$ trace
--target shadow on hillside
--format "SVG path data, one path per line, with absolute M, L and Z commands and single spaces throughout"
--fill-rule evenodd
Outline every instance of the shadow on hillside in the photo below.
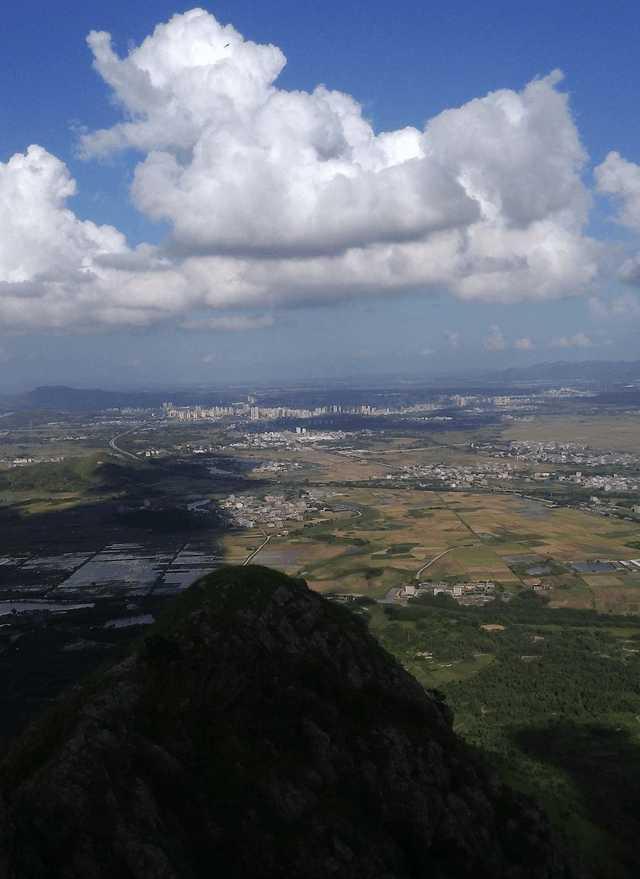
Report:
M 210 557 L 212 570 L 224 559 L 222 535 L 226 530 L 225 519 L 215 503 L 201 512 L 189 509 L 189 499 L 214 492 L 231 493 L 247 485 L 241 478 L 212 478 L 201 466 L 155 466 L 134 468 L 111 462 L 100 470 L 100 479 L 84 485 L 82 502 L 63 508 L 59 487 L 36 485 L 39 512 L 27 512 L 19 503 L 0 506 L 0 557 L 5 556 L 5 564 L 0 564 L 0 601 L 66 600 L 91 606 L 64 613 L 8 614 L 0 619 L 0 756 L 9 742 L 62 692 L 106 664 L 113 662 L 143 630 L 139 625 L 116 627 L 112 622 L 130 616 L 158 616 L 172 596 L 155 592 L 159 578 L 150 592 L 141 594 L 112 582 L 106 589 L 60 595 L 57 588 L 73 569 L 56 568 L 55 558 L 67 553 L 89 558 L 106 547 L 122 544 L 138 545 L 128 550 L 134 578 L 138 558 L 152 558 L 156 555 L 176 559 L 179 552 L 187 548 L 181 576 L 189 576 L 190 564 L 197 568 L 197 556 Z M 116 578 L 125 577 L 130 573 L 116 564 Z M 105 488 L 117 496 L 109 498 L 99 496 Z M 165 478 L 175 481 L 166 491 Z M 48 558 L 54 561 L 37 563 Z
M 87 468 L 82 459 L 76 464 L 38 465 L 0 476 L 0 526 L 2 538 L 0 554 L 13 555 L 42 552 L 51 554 L 96 550 L 110 542 L 135 542 L 147 535 L 165 537 L 172 534 L 201 536 L 207 530 L 222 531 L 224 518 L 213 501 L 205 514 L 188 511 L 187 499 L 218 492 L 226 494 L 246 488 L 247 482 L 240 470 L 235 476 L 212 476 L 204 464 L 197 462 L 156 462 L 132 466 L 119 460 L 106 458 Z M 18 490 L 37 499 L 38 511 L 34 513 L 32 503 L 27 513 L 22 502 L 1 503 L 2 488 Z M 81 495 L 81 501 L 71 500 L 68 507 L 61 506 L 69 492 Z M 252 479 L 251 488 L 258 491 L 264 483 Z M 16 483 L 3 487 L 2 479 Z
M 584 804 L 586 814 L 591 823 L 606 832 L 615 841 L 610 860 L 624 865 L 630 877 L 638 867 L 640 846 L 640 746 L 626 730 L 598 724 L 579 724 L 566 721 L 542 727 L 521 729 L 514 733 L 513 739 L 520 749 L 540 761 L 564 771 L 576 786 Z M 611 876 L 621 875 L 612 867 Z

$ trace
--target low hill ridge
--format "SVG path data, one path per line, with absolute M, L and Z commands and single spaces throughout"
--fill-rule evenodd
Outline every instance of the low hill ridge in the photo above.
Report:
M 427 693 L 375 641 L 360 618 L 309 590 L 304 582 L 261 567 L 225 567 L 187 590 L 128 658 L 71 694 L 25 734 L 1 767 L 0 876 L 10 879 L 180 879 L 260 877 L 379 879 L 469 877 L 476 879 L 549 879 L 565 875 L 551 843 L 545 819 L 534 805 L 493 781 L 453 735 L 449 710 L 436 695 Z

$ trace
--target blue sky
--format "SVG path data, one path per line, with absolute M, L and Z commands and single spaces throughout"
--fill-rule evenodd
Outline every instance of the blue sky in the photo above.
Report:
M 637 327 L 640 323 L 635 269 L 628 267 L 639 249 L 640 223 L 636 219 L 636 162 L 640 162 L 640 131 L 636 114 L 640 69 L 637 64 L 640 6 L 630 3 L 537 4 L 450 2 L 446 4 L 407 1 L 400 4 L 296 1 L 202 4 L 222 24 L 231 23 L 246 40 L 276 45 L 288 63 L 275 83 L 286 96 L 296 89 L 311 93 L 319 83 L 353 96 L 376 134 L 412 126 L 421 131 L 428 121 L 500 89 L 520 93 L 531 81 L 559 68 L 565 73 L 539 101 L 548 101 L 550 114 L 558 113 L 567 133 L 555 139 L 546 132 L 539 148 L 565 162 L 560 183 L 580 179 L 584 193 L 567 195 L 567 207 L 548 196 L 544 219 L 570 231 L 576 264 L 549 279 L 531 278 L 511 294 L 503 277 L 500 294 L 487 289 L 485 276 L 475 283 L 468 265 L 498 258 L 484 248 L 479 256 L 457 255 L 465 271 L 438 264 L 426 281 L 377 286 L 375 276 L 360 275 L 348 289 L 328 273 L 326 290 L 319 279 L 328 265 L 319 262 L 312 288 L 307 285 L 308 248 L 325 249 L 325 239 L 310 242 L 298 235 L 294 216 L 278 238 L 266 236 L 267 256 L 273 261 L 273 289 L 262 276 L 251 291 L 222 293 L 208 276 L 227 271 L 219 259 L 231 246 L 252 272 L 257 247 L 246 215 L 232 245 L 224 237 L 236 214 L 207 217 L 208 203 L 195 194 L 191 201 L 177 208 L 176 193 L 151 193 L 148 181 L 133 200 L 130 189 L 137 168 L 165 144 L 104 150 L 101 142 L 91 140 L 83 158 L 79 146 L 81 134 L 112 129 L 126 118 L 121 105 L 133 93 L 133 79 L 124 84 L 119 103 L 113 99 L 114 86 L 94 70 L 86 37 L 91 30 L 109 31 L 116 53 L 123 58 L 155 29 L 154 26 L 192 8 L 190 3 L 23 2 L 5 8 L 0 36 L 4 76 L 0 79 L 0 163 L 36 144 L 66 167 L 64 173 L 78 184 L 61 208 L 73 212 L 75 225 L 85 220 L 116 227 L 126 244 L 100 241 L 100 254 L 112 247 L 120 255 L 146 243 L 160 249 L 152 258 L 208 260 L 184 278 L 183 264 L 174 266 L 181 275 L 161 317 L 120 302 L 105 316 L 96 306 L 85 308 L 84 293 L 73 287 L 75 267 L 29 262 L 29 253 L 40 246 L 31 228 L 25 232 L 25 257 L 8 258 L 4 276 L 0 251 L 0 388 L 59 381 L 81 384 L 148 384 L 326 376 L 406 371 L 412 374 L 558 359 L 607 359 L 638 357 Z M 444 168 L 445 179 L 479 166 L 481 176 L 499 175 L 494 149 L 469 156 L 468 148 L 456 166 Z M 205 121 L 186 149 L 175 140 L 168 149 L 192 173 L 190 162 L 203 142 Z M 516 159 L 524 165 L 505 168 L 505 179 L 538 175 L 542 152 Z M 519 134 L 517 150 L 523 138 L 537 138 L 536 124 L 544 125 L 546 103 L 530 110 L 534 121 Z M 588 156 L 579 166 L 564 150 L 574 128 Z M 327 259 L 335 261 L 337 232 L 331 220 L 317 234 L 326 237 Z M 439 168 L 446 164 L 451 126 L 438 130 Z M 131 281 L 131 300 L 158 284 L 158 297 L 163 300 L 162 275 L 152 274 L 143 292 Z M 500 259 L 513 264 L 525 258 L 527 242 L 512 254 L 499 244 Z M 498 227 L 515 222 L 519 229 L 538 221 L 539 217 L 499 217 Z M 251 214 L 259 213 L 269 196 L 247 191 Z M 438 210 L 437 230 L 445 223 L 455 228 L 447 210 L 454 192 Z M 122 277 L 108 278 L 93 297 L 109 296 Z M 625 161 L 606 165 L 607 177 L 593 173 L 616 150 Z M 194 278 L 208 275 L 206 292 L 191 295 Z M 578 270 L 582 255 L 598 264 L 589 275 Z M 80 252 L 79 261 L 100 264 L 95 249 Z M 66 240 L 45 242 L 57 260 Z M 556 94 L 569 95 L 567 114 L 554 104 Z M 373 229 L 369 249 L 390 243 Z M 559 182 L 541 169 L 541 185 L 558 188 Z M 9 240 L 22 234 L 20 224 L 10 218 Z M 492 140 L 490 119 L 478 134 L 479 139 Z M 592 200 L 586 216 L 579 220 L 583 196 Z M 196 170 L 214 177 L 220 163 Z M 460 118 L 463 127 L 475 124 L 471 111 Z M 381 208 L 381 224 L 396 204 Z M 50 173 L 62 180 L 62 164 Z

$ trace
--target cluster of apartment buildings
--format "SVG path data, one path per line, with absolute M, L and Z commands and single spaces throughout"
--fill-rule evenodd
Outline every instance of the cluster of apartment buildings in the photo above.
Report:
M 397 407 L 378 407 L 367 404 L 348 406 L 332 404 L 310 408 L 304 407 L 276 406 L 258 406 L 251 397 L 249 402 L 240 402 L 222 406 L 205 407 L 200 405 L 179 407 L 169 402 L 164 403 L 162 408 L 166 417 L 183 421 L 216 420 L 230 417 L 245 418 L 252 421 L 273 420 L 288 418 L 308 419 L 333 415 L 342 415 L 381 416 L 397 414 L 410 414 L 420 412 L 428 412 L 441 408 L 443 404 L 429 403 Z
M 230 417 L 247 419 L 255 421 L 289 418 L 306 419 L 336 415 L 383 416 L 399 415 L 404 416 L 418 416 L 448 408 L 469 409 L 479 412 L 493 410 L 528 410 L 553 399 L 580 395 L 584 393 L 568 388 L 546 390 L 541 394 L 523 395 L 461 394 L 443 394 L 435 396 L 430 400 L 416 403 L 380 406 L 364 403 L 351 406 L 335 403 L 312 407 L 279 406 L 261 406 L 256 403 L 256 398 L 250 395 L 247 400 L 226 405 L 204 406 L 177 406 L 170 402 L 164 403 L 162 407 L 166 417 L 184 421 L 217 420 Z
M 173 403 L 167 402 L 162 405 L 164 415 L 169 418 L 185 422 L 207 420 L 205 421 L 220 420 L 228 417 L 241 416 L 248 417 L 250 412 L 250 407 L 246 403 L 233 404 L 226 406 L 214 406 L 208 407 L 198 406 L 176 407 Z

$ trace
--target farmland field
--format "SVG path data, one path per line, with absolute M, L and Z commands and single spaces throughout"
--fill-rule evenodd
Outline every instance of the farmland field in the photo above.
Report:
M 607 448 L 622 451 L 637 452 L 640 447 L 640 415 L 625 414 L 620 416 L 571 416 L 541 417 L 529 422 L 519 422 L 508 428 L 502 436 L 507 440 L 519 440 L 569 442 L 587 445 L 596 448 Z
M 640 608 L 640 578 L 629 573 L 577 575 L 569 566 L 572 561 L 606 558 L 625 559 L 637 558 L 639 551 L 627 545 L 640 539 L 640 528 L 633 523 L 608 523 L 593 514 L 566 508 L 556 508 L 510 495 L 435 492 L 404 489 L 349 488 L 342 485 L 339 494 L 340 504 L 353 506 L 353 513 L 326 511 L 303 523 L 289 523 L 286 536 L 276 532 L 259 555 L 260 562 L 306 578 L 319 591 L 355 592 L 381 599 L 389 589 L 414 581 L 422 566 L 444 553 L 421 573 L 422 579 L 467 579 L 490 580 L 510 591 L 528 587 L 532 578 L 513 558 L 527 557 L 533 573 L 551 562 L 556 566 L 542 577 L 552 605 L 637 612 Z M 264 540 L 259 529 L 252 533 L 229 533 L 224 539 L 228 560 L 239 561 Z

